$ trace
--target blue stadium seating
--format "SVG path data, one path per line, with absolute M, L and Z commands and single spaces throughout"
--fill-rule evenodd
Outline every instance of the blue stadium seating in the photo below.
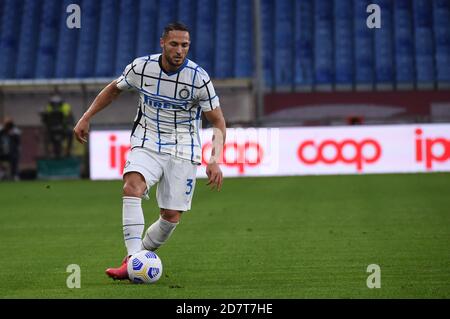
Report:
M 443 83 L 450 84 L 450 29 L 449 25 L 450 17 L 450 1 L 446 0 L 435 0 L 433 3 L 433 18 L 434 24 L 433 24 L 435 44 L 436 51 L 435 53 L 436 63 L 437 79 L 439 83 Z
M 59 27 L 60 20 L 64 16 L 59 12 L 64 12 L 62 6 L 62 1 L 44 0 L 42 11 L 42 16 L 39 34 L 40 34 L 37 55 L 37 61 L 35 75 L 36 78 L 54 78 L 55 65 L 57 50 Z
M 75 76 L 78 78 L 92 77 L 95 69 L 95 54 L 97 47 L 98 24 L 100 8 L 100 2 L 96 0 L 83 0 L 81 4 L 82 9 L 81 12 L 81 23 L 82 25 L 80 30 L 76 61 Z
M 276 44 L 274 50 L 274 71 L 275 83 L 277 87 L 284 88 L 291 86 L 293 83 L 293 59 L 292 42 L 291 37 L 293 33 L 293 0 L 277 0 L 275 3 L 275 17 L 274 21 L 275 25 L 275 42 Z
M 294 13 L 295 11 L 294 22 L 295 45 L 294 64 L 294 84 L 297 86 L 308 86 L 313 84 L 314 80 L 314 75 L 313 36 L 313 27 L 314 23 L 313 18 L 313 0 L 300 0 L 295 2 Z
M 35 74 L 36 58 L 37 42 L 39 34 L 40 14 L 42 3 L 40 0 L 25 0 L 24 2 L 20 32 L 16 72 L 16 77 L 26 79 L 33 78 Z
M 262 53 L 263 67 L 264 83 L 267 88 L 272 88 L 274 83 L 273 78 L 274 67 L 273 63 L 274 49 L 274 30 L 273 26 L 274 16 L 274 5 L 273 0 L 261 0 L 261 13 L 262 27 L 261 25 L 262 33 Z
M 428 0 L 414 0 L 414 23 L 415 45 L 415 53 L 417 77 L 417 83 L 433 83 L 435 79 L 434 50 L 434 44 L 432 26 L 432 3 Z
M 0 0 L 0 26 L 2 26 L 3 11 L 4 12 L 5 12 L 3 7 L 4 3 L 4 0 Z M 0 40 L 1 38 L 1 34 L 2 28 L 0 28 Z
M 121 74 L 126 66 L 133 61 L 136 56 L 136 39 L 137 41 L 136 31 L 138 27 L 137 13 L 135 6 L 136 2 L 133 0 L 120 0 L 120 10 L 118 30 L 116 52 L 116 67 L 114 76 L 117 76 Z
M 253 41 L 252 32 L 252 0 L 239 0 L 236 2 L 235 27 L 236 32 L 235 35 L 235 44 L 232 38 L 228 41 L 228 46 L 234 47 L 234 71 L 231 77 L 235 77 L 244 78 L 252 76 L 252 65 L 253 61 L 252 54 Z
M 188 57 L 198 63 L 214 78 L 247 78 L 253 76 L 254 60 L 253 0 L 0 0 L 0 79 L 117 77 L 135 57 L 160 52 L 159 39 L 166 23 L 179 20 L 190 28 L 192 43 Z M 269 89 L 301 88 L 322 85 L 377 87 L 381 84 L 427 87 L 450 83 L 450 0 L 261 0 L 262 52 L 264 84 Z M 81 6 L 81 29 L 70 29 L 66 27 L 67 7 L 71 2 Z M 366 9 L 372 2 L 381 6 L 382 29 L 367 29 L 366 21 L 369 14 Z
M 157 0 L 148 0 L 146 1 L 141 1 L 139 9 L 139 19 L 138 27 L 136 55 L 138 57 L 149 55 L 158 52 L 154 44 L 157 42 L 156 39 L 159 38 L 155 32 L 157 24 L 157 20 L 150 18 L 157 16 Z
M 333 3 L 328 0 L 316 0 L 314 3 L 315 7 L 314 12 L 314 22 L 315 26 L 314 35 L 314 50 L 315 72 L 315 82 L 318 84 L 330 84 L 334 81 L 333 36 Z
M 374 44 L 375 66 L 375 71 L 376 83 L 381 84 L 393 84 L 394 80 L 394 72 L 393 41 L 392 35 L 393 33 L 392 17 L 393 13 L 392 1 L 388 0 L 378 0 L 377 3 L 380 7 L 382 15 L 381 23 L 381 28 L 374 31 Z
M 195 22 L 196 24 L 196 39 L 194 42 L 196 62 L 209 73 L 213 76 L 214 64 L 214 51 L 215 23 L 216 19 L 215 12 L 215 1 L 207 0 L 198 0 L 197 5 L 197 18 Z
M 214 75 L 221 78 L 229 78 L 233 77 L 233 61 L 234 63 L 233 54 L 234 56 L 233 47 L 229 45 L 233 40 L 235 34 L 234 30 L 235 5 L 235 1 L 225 0 L 218 0 L 216 9 L 217 11 L 217 25 L 215 41 L 215 70 Z
M 395 37 L 394 41 L 395 51 L 395 79 L 397 84 L 412 84 L 415 82 L 414 53 L 413 23 L 412 10 L 412 0 L 396 0 L 394 3 L 394 21 Z
M 119 0 L 102 0 L 101 5 L 100 22 L 99 29 L 97 53 L 95 67 L 95 76 L 100 77 L 106 77 L 111 75 L 111 70 L 115 65 L 116 49 L 117 45 L 116 36 L 119 25 L 115 22 L 118 20 L 119 4 Z
M 59 31 L 60 32 L 58 44 L 56 61 L 55 72 L 55 78 L 71 78 L 75 77 L 75 64 L 78 45 L 78 41 L 79 37 L 80 29 L 76 28 L 69 29 L 67 26 L 67 19 L 62 18 L 60 22 L 60 26 Z M 67 8 L 71 4 L 81 5 L 81 0 L 63 0 L 63 7 L 65 13 Z
M 334 48 L 335 82 L 336 84 L 347 85 L 352 85 L 354 76 L 353 71 L 353 20 L 348 18 L 352 15 L 353 9 L 352 0 L 334 0 Z
M 1 30 L 0 47 L 0 78 L 14 78 L 16 73 L 15 66 L 16 66 L 19 41 L 18 42 L 21 17 L 22 3 L 15 0 L 4 0 L 3 6 Z
M 366 11 L 367 6 L 372 2 L 368 0 L 359 0 L 354 2 L 354 31 L 355 35 L 354 42 L 354 54 L 355 80 L 356 84 L 371 85 L 374 83 L 374 63 L 373 40 L 373 34 L 376 30 L 367 28 L 366 20 L 368 15 Z

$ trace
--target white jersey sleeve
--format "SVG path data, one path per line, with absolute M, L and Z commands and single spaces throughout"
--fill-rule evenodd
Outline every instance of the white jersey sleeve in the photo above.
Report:
M 219 98 L 216 93 L 212 82 L 207 72 L 200 68 L 199 69 L 199 84 L 200 88 L 197 93 L 198 94 L 199 104 L 203 112 L 211 111 L 220 106 Z
M 136 73 L 135 69 L 138 65 L 139 61 L 138 60 L 137 62 L 138 58 L 131 63 L 127 65 L 123 72 L 121 76 L 116 79 L 116 86 L 121 90 L 138 90 L 139 86 L 137 85 L 137 81 L 141 78 Z

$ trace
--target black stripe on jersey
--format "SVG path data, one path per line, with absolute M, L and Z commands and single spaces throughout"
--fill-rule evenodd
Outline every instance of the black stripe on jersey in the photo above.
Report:
M 177 127 L 177 114 L 178 113 L 174 112 L 174 121 L 175 135 L 175 139 L 176 139 L 175 143 L 178 143 L 177 138 L 177 133 L 176 135 Z
M 158 81 L 156 91 L 156 95 L 159 95 L 160 88 L 160 84 L 162 73 L 163 72 L 161 68 L 159 75 L 158 79 L 157 77 Z
M 175 100 L 176 98 L 177 90 L 179 78 L 180 72 L 178 72 L 176 80 L 174 95 Z
M 144 135 L 142 141 L 141 147 L 144 147 L 144 144 L 146 140 L 147 124 L 147 122 L 145 118 L 144 119 Z
M 174 121 L 175 137 L 175 156 L 176 156 L 178 152 L 177 149 L 178 140 L 177 131 L 177 112 L 174 112 Z
M 189 121 L 189 133 L 191 137 L 191 145 L 190 143 L 191 147 L 191 163 L 195 163 L 193 161 L 194 152 L 193 151 L 193 146 L 194 142 L 193 135 L 194 132 L 192 130 L 192 121 Z M 190 118 L 192 118 L 191 115 L 191 111 L 189 111 L 190 115 Z
M 161 136 L 162 135 L 169 134 L 174 134 L 171 132 L 166 132 L 160 131 Z M 145 129 L 146 129 L 146 127 L 140 123 L 138 123 L 139 126 Z M 152 131 L 151 129 L 147 128 L 147 130 Z M 153 132 L 157 133 L 156 131 Z M 188 125 L 187 123 L 186 125 Z
M 129 70 L 128 70 L 126 74 L 122 74 L 123 76 L 123 78 L 119 81 L 116 83 L 116 85 L 120 83 L 124 80 L 126 80 L 127 77 L 130 72 L 133 71 L 135 74 L 136 72 L 135 73 L 134 68 L 136 65 L 137 64 L 133 65 L 132 63 L 132 65 Z M 128 86 L 130 86 L 130 83 L 129 85 L 127 81 L 126 81 Z
M 140 103 L 138 115 L 136 121 L 134 122 L 131 134 L 133 136 L 134 133 L 139 123 L 140 126 L 140 121 L 142 117 L 143 113 L 142 110 L 142 106 Z
M 144 74 L 146 66 L 147 66 L 148 60 L 147 60 L 144 65 L 142 70 L 142 74 Z M 140 87 L 142 90 L 143 84 L 144 76 L 142 75 L 141 76 L 141 80 Z
M 207 85 L 209 82 L 210 81 L 206 82 L 204 80 L 202 81 L 206 84 L 203 84 L 207 87 L 206 88 L 208 94 L 209 102 L 211 110 L 213 110 L 212 102 L 211 101 L 211 97 L 209 89 Z
M 129 69 L 125 76 L 125 79 L 132 70 L 135 74 L 137 74 L 135 70 L 134 69 L 135 66 L 136 68 L 137 64 L 132 64 L 130 70 Z
M 144 144 L 146 140 L 147 125 L 147 121 L 145 117 L 145 116 L 144 117 L 144 126 L 142 126 L 143 125 L 139 123 L 141 127 L 145 128 L 144 129 L 144 135 L 142 141 L 141 147 L 143 148 L 144 146 Z M 141 104 L 141 111 L 143 107 L 144 108 L 143 115 L 144 115 L 145 115 L 145 104 Z M 141 84 L 142 86 L 142 83 Z
M 210 78 L 209 80 L 205 82 L 205 80 L 203 80 L 203 83 L 205 83 L 198 88 L 203 88 L 201 87 L 205 86 L 211 82 Z
M 200 86 L 196 86 L 190 83 L 187 83 L 170 79 L 167 79 L 149 75 L 144 75 L 146 74 L 136 72 L 133 68 L 133 72 L 137 75 L 143 77 L 150 78 L 154 79 L 168 82 L 177 83 L 178 81 L 178 84 L 185 85 L 190 87 L 194 87 L 196 89 L 200 89 L 206 84 L 204 84 Z M 207 84 L 211 81 L 210 79 L 205 83 Z

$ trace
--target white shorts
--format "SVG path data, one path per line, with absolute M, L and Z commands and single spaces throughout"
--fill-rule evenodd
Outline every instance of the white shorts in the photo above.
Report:
M 137 172 L 143 175 L 147 185 L 147 189 L 143 197 L 149 198 L 147 195 L 150 188 L 158 182 L 156 196 L 159 208 L 182 211 L 190 210 L 195 186 L 197 165 L 183 159 L 177 158 L 169 154 L 159 153 L 143 148 L 133 148 L 128 154 L 127 160 L 124 169 L 123 174 L 131 172 Z

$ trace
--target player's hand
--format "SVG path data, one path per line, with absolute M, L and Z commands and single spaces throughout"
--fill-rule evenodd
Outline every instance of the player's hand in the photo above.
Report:
M 206 169 L 206 173 L 208 177 L 208 183 L 205 185 L 211 185 L 211 189 L 212 191 L 215 187 L 219 191 L 221 190 L 223 179 L 223 175 L 221 170 L 218 164 L 216 163 L 212 163 L 208 164 Z
M 78 141 L 82 144 L 87 142 L 87 140 L 89 129 L 89 121 L 85 120 L 86 119 L 81 118 L 78 122 L 73 130 L 75 136 Z

